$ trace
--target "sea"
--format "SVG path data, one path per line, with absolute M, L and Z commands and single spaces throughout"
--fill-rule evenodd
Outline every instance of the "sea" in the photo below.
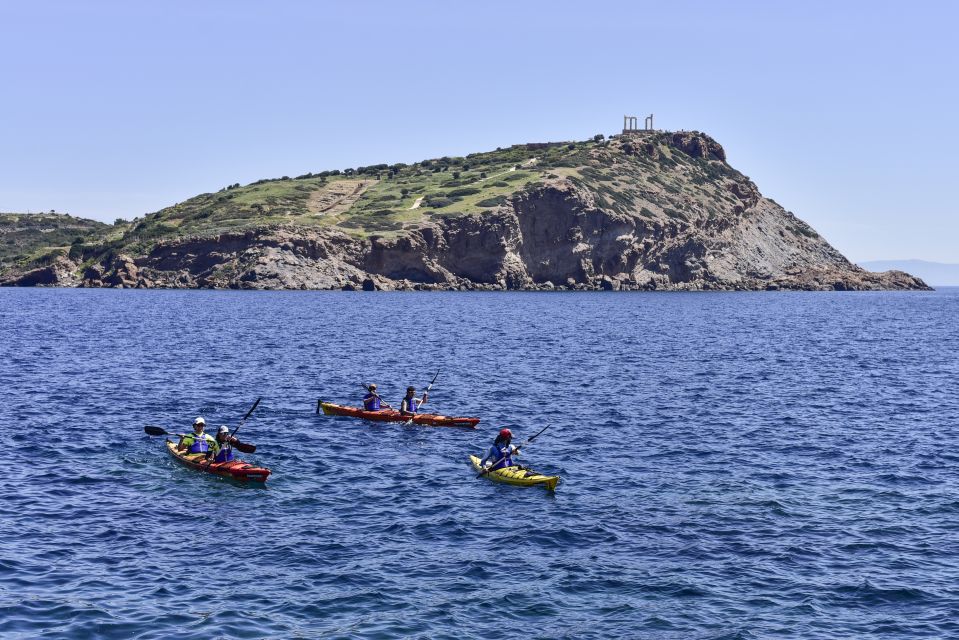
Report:
M 949 638 L 959 632 L 959 288 L 931 292 L 553 293 L 392 293 L 38 289 L 0 289 L 0 637 L 5 639 L 408 638 Z M 233 429 L 257 399 L 261 402 L 236 436 L 258 448 L 246 460 L 273 470 L 265 486 L 248 486 L 180 466 L 144 425 L 185 433 L 196 416 Z M 395 405 L 410 384 L 420 393 L 436 375 L 425 411 L 482 418 L 476 430 L 377 423 L 316 413 L 317 400 L 358 405 L 368 382 Z M 500 428 L 510 427 L 518 444 L 548 426 L 517 458 L 538 472 L 562 477 L 555 491 L 498 484 L 474 473 L 467 456 L 487 450 Z

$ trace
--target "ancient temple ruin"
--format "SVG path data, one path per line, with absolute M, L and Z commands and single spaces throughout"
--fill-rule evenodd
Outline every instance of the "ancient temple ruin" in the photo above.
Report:
M 623 134 L 638 132 L 650 132 L 654 131 L 653 120 L 653 115 L 652 113 L 644 119 L 644 128 L 638 128 L 638 118 L 634 116 L 628 116 L 624 115 L 624 121 Z

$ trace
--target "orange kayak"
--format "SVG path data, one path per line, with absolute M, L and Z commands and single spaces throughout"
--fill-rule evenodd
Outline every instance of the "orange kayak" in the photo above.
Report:
M 254 466 L 236 459 L 232 461 L 210 464 L 202 453 L 189 454 L 177 450 L 175 444 L 167 439 L 167 447 L 170 454 L 179 462 L 190 468 L 201 471 L 243 482 L 264 482 L 271 473 L 269 469 Z
M 320 402 L 324 414 L 359 418 L 379 422 L 408 422 L 410 417 L 392 409 L 383 409 L 376 411 L 369 411 L 356 407 L 345 406 L 332 403 Z M 413 423 L 418 425 L 440 427 L 457 427 L 475 429 L 481 419 L 473 417 L 454 417 L 434 414 L 418 413 L 413 416 Z

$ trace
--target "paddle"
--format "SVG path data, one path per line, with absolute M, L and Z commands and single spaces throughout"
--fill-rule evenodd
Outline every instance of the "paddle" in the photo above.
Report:
M 375 397 L 381 401 L 382 405 L 388 408 L 393 409 L 393 407 L 384 401 L 383 401 L 381 397 L 367 385 L 364 383 L 360 383 L 364 388 Z M 365 405 L 364 408 L 365 410 Z
M 433 385 L 439 374 L 439 370 L 437 373 L 429 384 L 423 395 L 422 401 L 421 401 L 419 406 L 417 406 L 417 410 L 421 405 L 426 403 L 428 396 L 430 390 Z M 405 424 L 406 427 L 412 424 L 416 414 L 415 415 L 415 411 L 410 418 Z
M 148 425 L 144 427 L 144 431 L 149 435 L 154 436 L 172 435 L 173 436 L 183 437 L 190 434 L 171 433 L 161 427 Z M 247 443 L 237 442 L 234 446 L 243 453 L 254 453 L 256 450 L 256 445 Z
M 552 425 L 547 424 L 544 428 L 534 435 L 529 438 L 521 445 L 515 448 L 516 452 L 525 447 L 529 444 L 536 438 L 548 429 Z M 490 467 L 484 467 L 482 471 L 477 475 L 478 478 L 483 476 L 489 473 L 494 470 L 496 470 L 492 468 L 499 462 L 497 461 L 490 465 Z M 503 466 L 498 468 L 504 468 Z
M 258 398 L 253 405 L 240 421 L 239 423 L 230 434 L 226 441 L 227 445 L 229 443 L 241 427 L 254 411 L 260 403 L 261 399 L 262 398 Z M 207 468 L 212 464 L 215 456 L 210 458 L 209 462 L 207 464 Z

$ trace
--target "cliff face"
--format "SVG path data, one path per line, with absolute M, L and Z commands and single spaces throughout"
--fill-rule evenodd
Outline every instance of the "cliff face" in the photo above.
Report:
M 923 282 L 902 272 L 870 273 L 850 263 L 807 225 L 772 201 L 762 197 L 753 182 L 727 165 L 723 148 L 706 135 L 685 133 L 625 136 L 574 149 L 576 163 L 530 157 L 523 166 L 537 168 L 522 187 L 513 186 L 510 194 L 478 201 L 479 211 L 435 212 L 454 205 L 432 198 L 433 209 L 391 232 L 364 236 L 337 224 L 307 225 L 296 219 L 209 235 L 164 238 L 139 251 L 133 242 L 100 253 L 92 246 L 81 256 L 63 257 L 30 271 L 6 274 L 2 284 L 131 287 L 299 289 L 467 289 L 743 290 L 770 289 L 845 290 L 926 288 Z M 343 210 L 352 222 L 361 217 L 350 210 L 370 185 L 342 187 L 337 188 L 354 199 Z M 444 195 L 479 191 L 495 177 L 477 177 L 474 188 L 447 191 Z M 323 201 L 313 192 L 303 202 Z M 415 203 L 396 212 L 416 211 Z M 504 170 L 506 178 L 519 167 Z

